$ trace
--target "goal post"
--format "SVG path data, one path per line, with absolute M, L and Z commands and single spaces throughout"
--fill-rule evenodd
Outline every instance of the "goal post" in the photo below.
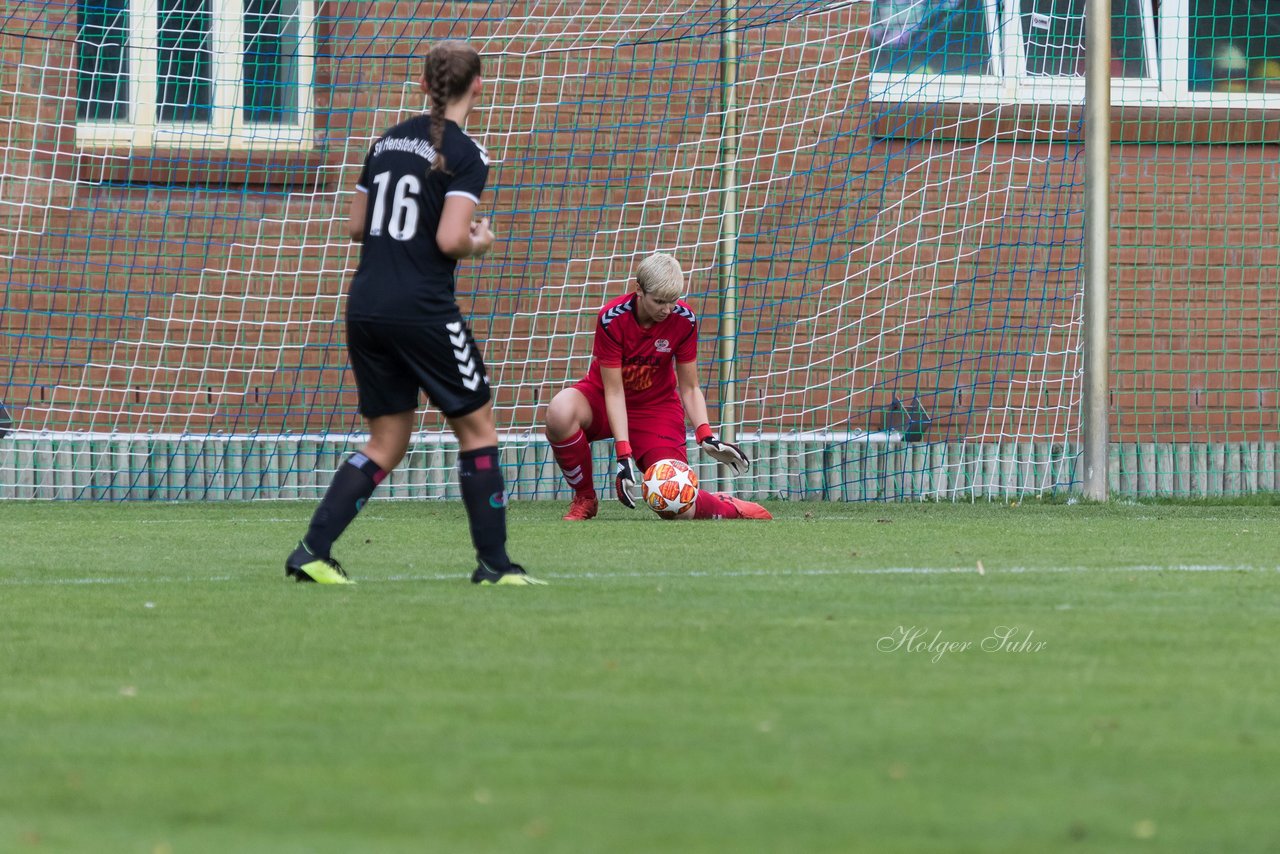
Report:
M 1086 43 L 1085 151 L 1087 167 L 1085 186 L 1084 357 L 1082 494 L 1093 501 L 1104 501 L 1108 498 L 1109 436 L 1109 414 L 1107 401 L 1109 362 L 1108 338 L 1109 256 L 1110 244 L 1109 224 L 1111 29 L 1110 4 L 1099 0 L 1087 0 L 1085 25 Z

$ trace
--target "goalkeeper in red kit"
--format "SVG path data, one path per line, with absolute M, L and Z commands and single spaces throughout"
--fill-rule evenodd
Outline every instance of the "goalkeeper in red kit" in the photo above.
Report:
M 558 393 L 549 404 L 545 430 L 556 460 L 575 494 L 565 520 L 591 520 L 599 510 L 593 483 L 590 442 L 613 437 L 617 456 L 615 483 L 618 499 L 629 508 L 635 508 L 642 471 L 657 460 L 671 458 L 687 462 L 685 416 L 694 425 L 696 442 L 707 453 L 739 474 L 749 469 L 749 461 L 737 446 L 719 439 L 708 424 L 707 405 L 697 376 L 697 319 L 688 304 L 681 300 L 685 277 L 677 259 L 661 252 L 647 257 L 638 266 L 633 290 L 607 303 L 598 314 L 591 366 L 585 378 Z M 771 519 L 769 512 L 759 504 L 702 489 L 696 497 L 695 519 L 726 518 Z

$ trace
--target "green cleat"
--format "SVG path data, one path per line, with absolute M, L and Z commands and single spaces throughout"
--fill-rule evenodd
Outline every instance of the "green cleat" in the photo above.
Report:
M 292 577 L 298 582 L 313 582 L 323 584 L 355 584 L 336 560 L 331 557 L 318 557 L 311 553 L 303 541 L 298 546 L 286 561 L 286 578 Z
M 495 571 L 481 563 L 474 572 L 471 578 L 472 583 L 483 586 L 497 586 L 501 585 L 514 586 L 546 586 L 547 582 L 529 576 L 522 566 L 513 563 L 508 571 Z

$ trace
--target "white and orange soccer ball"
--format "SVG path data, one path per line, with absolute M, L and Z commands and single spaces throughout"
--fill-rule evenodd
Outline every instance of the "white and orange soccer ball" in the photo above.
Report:
M 675 459 L 663 459 L 652 464 L 645 470 L 642 485 L 643 500 L 662 519 L 693 519 L 694 507 L 699 490 L 697 475 L 686 462 Z

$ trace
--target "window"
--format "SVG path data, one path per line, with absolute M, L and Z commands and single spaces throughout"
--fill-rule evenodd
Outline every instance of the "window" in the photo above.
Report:
M 123 144 L 180 148 L 227 144 L 247 148 L 308 140 L 310 129 L 310 88 L 313 54 L 312 0 L 79 0 L 77 50 L 77 139 L 82 145 Z
M 1187 42 L 1188 87 L 1191 92 L 1247 93 L 1280 96 L 1280 2 L 1270 0 L 1190 0 L 1188 17 L 1178 22 Z
M 1084 72 L 1084 0 L 872 0 L 872 95 L 883 100 L 1050 102 L 1080 102 Z M 1111 58 L 1113 103 L 1280 108 L 1280 0 L 1111 0 Z

